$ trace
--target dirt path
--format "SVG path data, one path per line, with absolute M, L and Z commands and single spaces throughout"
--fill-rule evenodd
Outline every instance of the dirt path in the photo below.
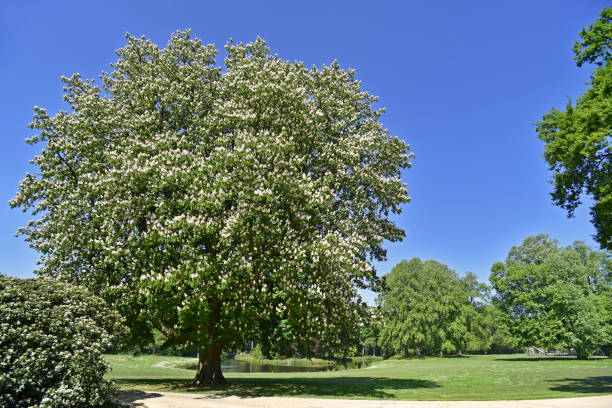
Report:
M 233 408 L 241 407 L 254 408 L 331 408 L 473 408 L 612 408 L 612 395 L 561 399 L 523 400 L 517 401 L 398 401 L 364 400 L 325 399 L 270 397 L 258 397 L 248 398 L 232 396 L 219 396 L 207 394 L 197 394 L 133 391 L 120 391 L 118 400 L 132 406 L 154 408 Z

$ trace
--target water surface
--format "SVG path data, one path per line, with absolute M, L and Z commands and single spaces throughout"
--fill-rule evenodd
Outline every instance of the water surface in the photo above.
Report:
M 370 365 L 369 363 L 359 362 L 354 362 L 336 363 L 335 365 L 315 366 L 309 366 L 293 365 L 289 360 L 287 364 L 279 365 L 266 364 L 265 361 L 247 361 L 231 359 L 221 361 L 221 368 L 224 373 L 229 373 L 233 372 L 240 373 L 263 373 L 270 372 L 274 373 L 281 372 L 306 372 L 329 371 L 364 368 Z M 193 365 L 190 369 L 197 369 L 197 365 Z

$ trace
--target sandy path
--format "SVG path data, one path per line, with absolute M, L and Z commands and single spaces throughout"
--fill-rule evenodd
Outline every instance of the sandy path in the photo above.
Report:
M 122 402 L 134 406 L 157 408 L 233 408 L 239 407 L 256 408 L 332 408 L 475 408 L 612 408 L 612 395 L 561 399 L 521 400 L 517 401 L 398 401 L 364 400 L 324 399 L 277 397 L 258 397 L 248 398 L 233 396 L 218 396 L 207 394 L 197 394 L 133 391 L 120 391 L 118 399 Z

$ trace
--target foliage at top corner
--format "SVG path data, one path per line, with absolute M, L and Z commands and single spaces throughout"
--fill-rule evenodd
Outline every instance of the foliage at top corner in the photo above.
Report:
M 593 63 L 599 66 L 606 64 L 612 59 L 612 7 L 607 7 L 602 10 L 598 19 L 588 27 L 584 27 L 580 33 L 582 40 L 574 43 L 573 49 L 575 54 L 574 58 L 580 68 L 585 63 Z
M 354 323 L 365 310 L 356 289 L 377 284 L 371 259 L 385 259 L 383 240 L 399 241 L 405 233 L 387 218 L 409 200 L 400 172 L 410 166 L 409 145 L 388 133 L 379 121 L 383 111 L 371 107 L 376 98 L 363 91 L 353 72 L 344 70 L 337 63 L 312 69 L 273 56 L 262 39 L 246 44 L 227 43 L 224 72 L 215 62 L 216 48 L 177 31 L 163 50 L 147 39 L 129 36 L 110 72 L 102 73 L 100 84 L 76 75 L 65 79 L 64 97 L 72 109 L 52 115 L 37 107 L 31 127 L 39 132 L 27 141 L 45 143 L 41 153 L 32 160 L 39 173 L 27 174 L 11 204 L 37 216 L 18 232 L 41 254 L 38 274 L 88 286 L 115 304 L 127 318 L 131 327 L 144 332 L 155 326 L 172 342 L 200 347 L 202 351 L 240 344 L 261 334 L 282 347 L 297 347 L 300 353 L 308 356 L 316 339 L 330 348 L 339 340 L 357 336 Z
M 600 18 L 588 27 L 583 28 L 580 34 L 582 40 L 574 44 L 575 59 L 579 67 L 586 63 L 592 63 L 596 65 L 589 82 L 591 87 L 573 103 L 569 101 L 564 110 L 552 108 L 536 126 L 539 138 L 546 143 L 544 156 L 553 174 L 552 182 L 553 186 L 552 199 L 555 204 L 567 210 L 569 216 L 572 216 L 575 210 L 582 202 L 582 194 L 589 196 L 593 202 L 590 211 L 596 232 L 594 237 L 602 249 L 612 249 L 612 65 L 610 64 L 612 41 L 612 8 L 607 7 L 600 14 Z

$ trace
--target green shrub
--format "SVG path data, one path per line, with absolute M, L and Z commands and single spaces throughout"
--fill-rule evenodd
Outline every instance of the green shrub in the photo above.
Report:
M 121 318 L 116 312 L 109 310 L 103 300 L 82 288 L 55 281 L 39 279 L 18 279 L 0 275 L 0 407 L 99 407 L 108 405 L 107 401 L 114 389 L 112 383 L 102 378 L 110 366 L 102 359 L 102 352 L 113 345 L 120 334 L 124 331 Z
M 255 348 L 250 352 L 250 356 L 255 359 L 261 359 L 263 358 L 263 354 L 261 350 L 261 348 L 259 344 L 257 344 Z

